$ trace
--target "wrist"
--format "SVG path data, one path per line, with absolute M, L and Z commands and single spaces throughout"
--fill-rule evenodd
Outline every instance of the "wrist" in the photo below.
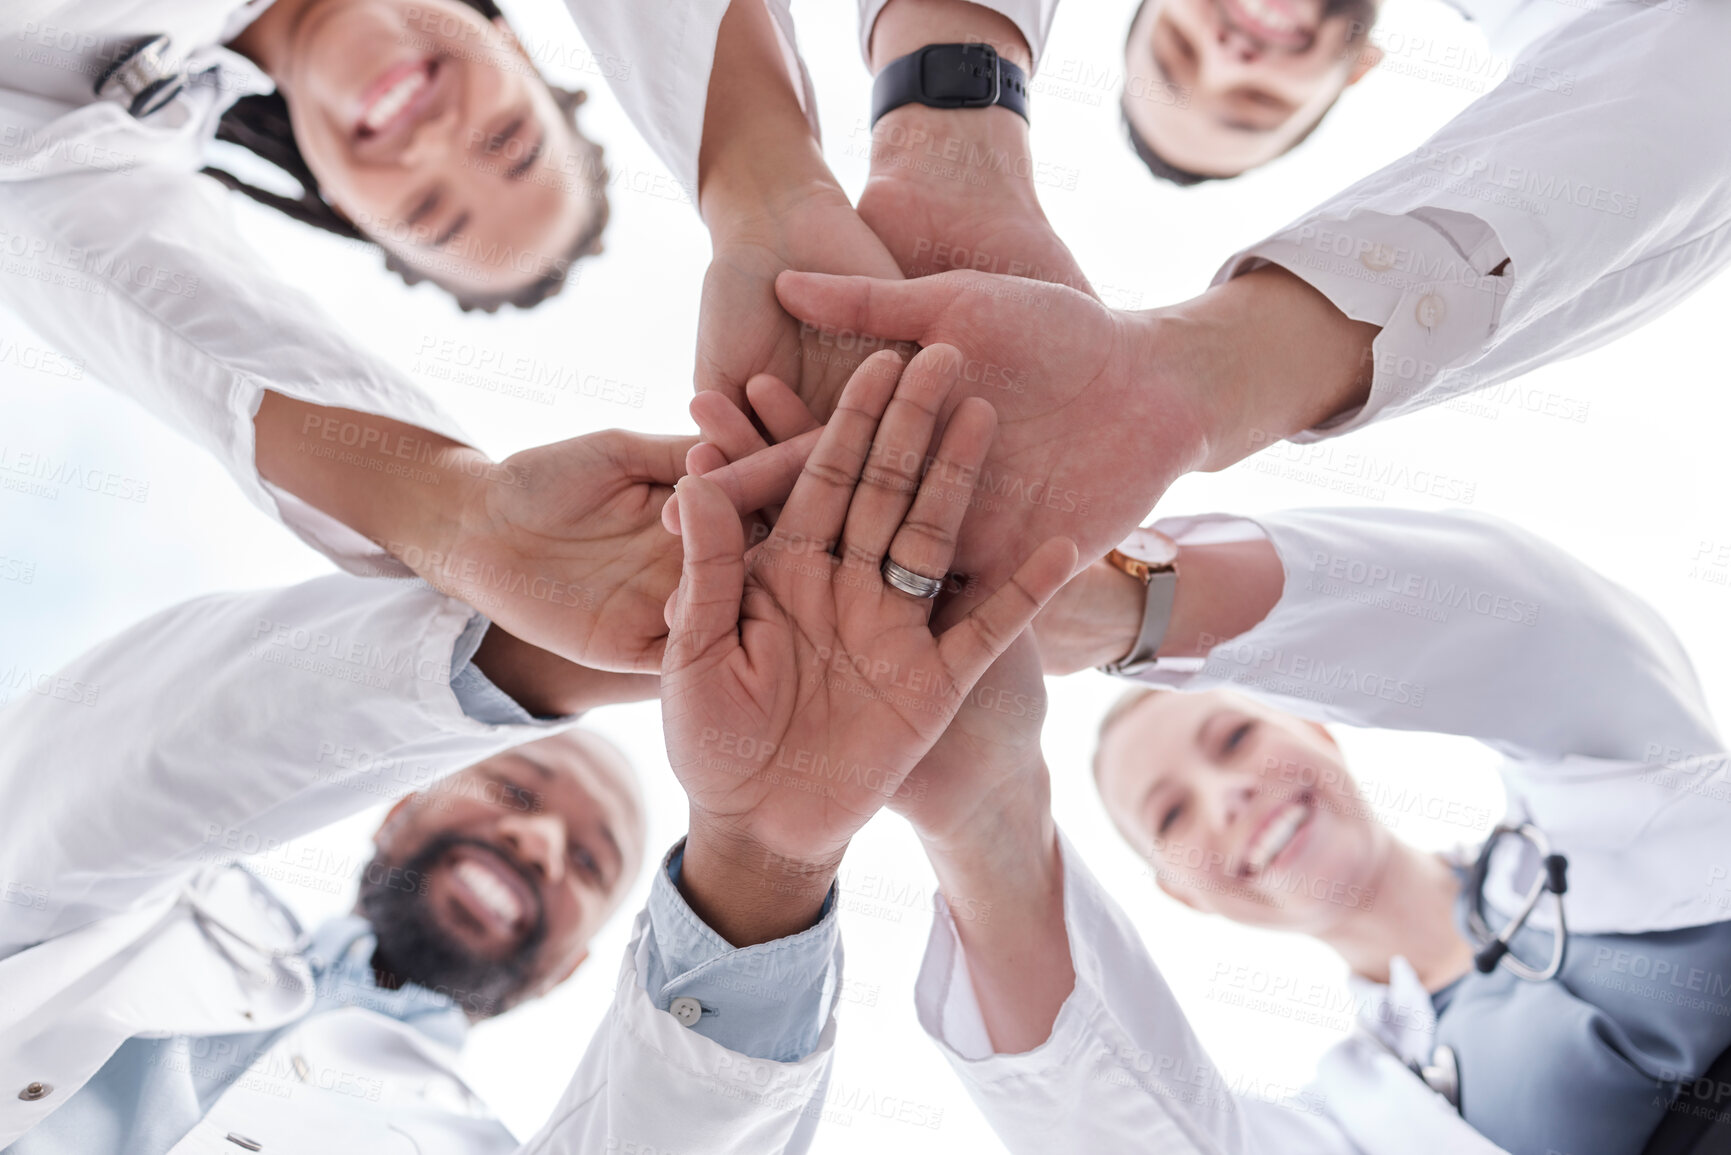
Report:
M 1189 301 L 1144 315 L 1155 349 L 1149 352 L 1183 376 L 1203 423 L 1204 448 L 1198 470 L 1221 470 L 1271 443 L 1314 427 L 1365 402 L 1372 374 L 1371 348 L 1380 327 L 1350 319 L 1312 286 L 1280 267 L 1269 265 L 1230 280 Z
M 1010 885 L 1038 870 L 1046 849 L 1055 843 L 1055 828 L 1050 809 L 1050 778 L 1042 753 L 1035 751 L 1032 766 L 1000 777 L 1007 782 L 1026 784 L 991 791 L 965 819 L 938 830 L 916 823 L 916 833 L 940 881 L 948 880 L 967 892 Z
M 981 830 L 977 836 L 940 841 L 922 837 L 922 844 L 953 918 L 1003 928 L 1020 919 L 1039 920 L 1036 912 L 1045 905 L 1036 897 L 1061 898 L 1062 872 L 1055 825 L 1047 805 L 1038 809 L 1018 808 L 981 816 Z
M 656 675 L 613 673 L 593 670 L 566 660 L 522 640 L 494 624 L 489 626 L 472 662 L 499 689 L 529 713 L 538 718 L 572 717 L 603 705 L 651 699 L 658 695 L 659 679 Z
M 1064 674 L 1106 665 L 1128 656 L 1140 632 L 1146 607 L 1146 585 L 1103 559 L 1092 564 L 1061 590 L 1035 620 L 1035 633 L 1046 674 Z
M 871 70 L 875 76 L 892 61 L 928 45 L 948 43 L 982 43 L 990 45 L 1000 56 L 1032 74 L 1032 51 L 1017 24 L 995 10 L 961 0 L 888 0 L 871 29 L 869 56 Z
M 841 852 L 817 858 L 787 855 L 734 824 L 718 820 L 693 809 L 680 872 L 679 890 L 695 914 L 734 947 L 748 946 L 798 934 L 816 924 L 839 867 Z

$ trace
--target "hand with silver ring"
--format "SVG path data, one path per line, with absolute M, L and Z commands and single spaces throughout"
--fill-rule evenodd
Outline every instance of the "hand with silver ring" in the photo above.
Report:
M 1072 542 L 1054 537 L 1023 559 L 1011 577 L 947 630 L 932 632 L 929 594 L 909 595 L 885 579 L 905 568 L 923 592 L 926 574 L 946 574 L 995 428 L 995 412 L 982 398 L 955 406 L 934 451 L 936 424 L 960 376 L 961 358 L 941 344 L 921 351 L 904 369 L 896 353 L 874 354 L 851 378 L 767 539 L 747 552 L 743 522 L 726 493 L 700 476 L 686 475 L 675 491 L 684 549 L 682 579 L 666 610 L 670 629 L 662 680 L 664 726 L 670 762 L 691 803 L 687 857 L 716 845 L 802 863 L 835 863 L 858 828 L 901 791 L 905 778 L 946 729 L 975 683 L 1069 576 L 1077 558 Z

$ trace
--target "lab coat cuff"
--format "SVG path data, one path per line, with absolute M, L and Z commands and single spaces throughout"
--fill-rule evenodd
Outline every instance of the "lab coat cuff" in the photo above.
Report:
M 701 1005 L 701 1017 L 691 1028 L 738 1053 L 779 1062 L 798 1061 L 813 1052 L 834 1006 L 840 978 L 840 934 L 835 885 L 830 887 L 816 924 L 801 933 L 744 948 L 734 948 L 696 915 L 676 888 L 685 844 L 682 839 L 665 857 L 653 881 L 648 907 L 651 934 L 646 939 L 644 983 L 656 1007 L 667 1012 L 676 1000 L 692 999 Z
M 1339 217 L 1313 217 L 1233 256 L 1216 274 L 1214 285 L 1270 265 L 1281 267 L 1317 290 L 1349 318 L 1381 327 L 1372 347 L 1373 372 L 1367 401 L 1289 439 L 1296 442 L 1310 442 L 1340 435 L 1379 420 L 1418 409 L 1477 386 L 1469 366 L 1490 346 L 1512 281 L 1501 273 L 1507 255 L 1493 231 L 1481 220 L 1452 210 L 1420 209 L 1400 216 L 1356 208 Z
M 451 687 L 461 709 L 467 717 L 487 725 L 508 726 L 527 726 L 539 723 L 568 721 L 575 718 L 541 717 L 533 715 L 506 692 L 499 687 L 472 661 L 492 623 L 486 616 L 477 612 L 472 617 L 453 647 Z
M 1018 1054 L 997 1054 L 992 1046 L 949 904 L 934 903 L 933 923 L 915 989 L 916 1011 L 920 1024 L 953 1063 L 965 1069 L 969 1079 L 986 1085 L 1039 1077 L 1042 1070 L 1061 1068 L 1074 1061 L 1089 1037 L 1089 1024 L 1097 1007 L 1098 993 L 1088 979 L 1098 968 L 1087 963 L 1091 942 L 1085 928 L 1078 925 L 1078 913 L 1093 907 L 1087 895 L 1077 892 L 1079 862 L 1073 849 L 1060 830 L 1058 837 L 1065 873 L 1064 894 L 1066 927 L 1077 984 L 1062 1006 L 1047 1039 L 1033 1050 Z

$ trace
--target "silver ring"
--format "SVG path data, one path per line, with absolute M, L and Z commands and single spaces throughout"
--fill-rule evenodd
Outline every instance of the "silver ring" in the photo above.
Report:
M 883 578 L 890 586 L 907 595 L 924 600 L 935 599 L 944 587 L 944 580 L 925 577 L 896 563 L 886 555 L 880 568 Z

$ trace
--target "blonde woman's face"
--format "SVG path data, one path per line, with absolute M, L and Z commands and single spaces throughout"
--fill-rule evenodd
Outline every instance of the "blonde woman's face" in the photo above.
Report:
M 1392 848 L 1392 837 L 1362 800 L 1335 743 L 1324 728 L 1223 690 L 1199 694 L 1155 693 L 1138 702 L 1108 730 L 1100 750 L 1101 796 L 1117 828 L 1154 867 L 1160 887 L 1189 906 L 1250 925 L 1317 933 L 1374 905 L 1374 881 Z

